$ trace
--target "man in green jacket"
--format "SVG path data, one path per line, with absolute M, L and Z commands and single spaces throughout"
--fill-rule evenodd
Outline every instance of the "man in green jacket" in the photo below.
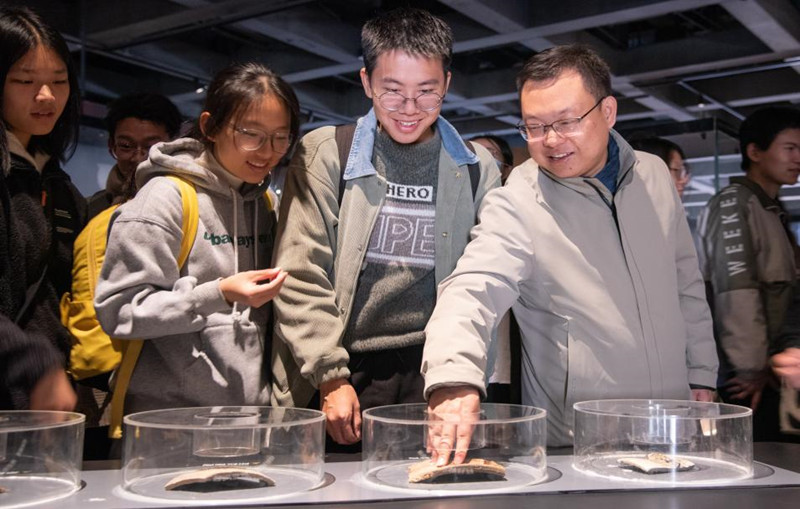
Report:
M 774 350 L 791 299 L 796 277 L 793 246 L 795 242 L 788 230 L 788 217 L 777 197 L 781 186 L 796 184 L 800 170 L 800 110 L 786 107 L 771 107 L 756 111 L 743 122 L 740 129 L 741 164 L 746 176 L 731 178 L 730 184 L 711 199 L 698 220 L 698 233 L 701 239 L 700 257 L 702 270 L 708 286 L 721 365 L 718 387 L 723 401 L 748 406 L 754 410 L 754 440 L 772 441 L 782 439 L 778 424 L 779 391 L 768 362 L 768 354 Z
M 287 173 L 273 263 L 290 274 L 274 302 L 275 326 L 273 340 L 273 405 L 315 406 L 326 412 L 328 433 L 336 443 L 347 445 L 360 441 L 360 410 L 384 404 L 423 402 L 423 381 L 419 371 L 425 335 L 424 329 L 436 300 L 436 285 L 451 272 L 469 240 L 469 231 L 476 221 L 477 211 L 487 191 L 499 185 L 500 174 L 490 153 L 480 146 L 468 147 L 454 128 L 440 116 L 441 104 L 449 86 L 452 49 L 452 31 L 442 20 L 418 9 L 397 9 L 367 22 L 361 33 L 365 65 L 360 74 L 366 96 L 372 100 L 373 108 L 357 122 L 350 147 L 338 147 L 335 128 L 326 126 L 304 136 Z M 340 162 L 342 149 L 349 154 L 344 165 Z

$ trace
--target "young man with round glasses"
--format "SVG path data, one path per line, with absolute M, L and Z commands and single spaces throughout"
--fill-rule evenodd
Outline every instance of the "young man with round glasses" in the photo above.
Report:
M 176 106 L 165 96 L 153 93 L 137 93 L 120 97 L 110 104 L 105 120 L 108 132 L 108 150 L 116 161 L 108 176 L 105 189 L 99 191 L 88 199 L 89 219 L 112 205 L 122 203 L 131 197 L 134 193 L 132 177 L 138 165 L 147 158 L 150 147 L 157 143 L 172 140 L 178 135 L 183 118 Z
M 440 117 L 441 104 L 449 86 L 452 49 L 452 31 L 443 21 L 420 9 L 397 9 L 367 22 L 362 31 L 364 62 L 360 80 L 374 107 L 357 122 L 350 147 L 338 147 L 335 127 L 325 127 L 305 135 L 287 172 L 274 263 L 290 274 L 274 303 L 276 315 L 273 345 L 273 404 L 298 406 L 313 405 L 326 412 L 328 434 L 337 444 L 355 444 L 361 437 L 360 410 L 389 403 L 424 402 L 420 367 L 425 326 L 436 302 L 436 285 L 452 271 L 467 242 L 485 192 L 499 185 L 500 175 L 491 155 L 482 147 L 468 147 L 450 124 Z M 478 164 L 477 176 L 468 167 Z
M 634 151 L 613 129 L 618 105 L 611 91 L 609 69 L 597 54 L 583 46 L 560 46 L 538 53 L 527 62 L 518 78 L 522 116 L 520 128 L 532 158 L 514 170 L 505 186 L 487 196 L 473 237 L 453 274 L 440 285 L 437 306 L 428 325 L 423 366 L 430 409 L 439 412 L 478 410 L 491 334 L 498 318 L 512 307 L 522 335 L 522 401 L 548 410 L 548 446 L 572 446 L 573 403 L 589 399 L 652 398 L 711 400 L 718 366 L 711 321 L 691 236 L 682 208 L 663 161 L 649 154 Z M 434 449 L 443 448 L 436 461 L 449 462 L 450 447 L 456 446 L 455 462 L 464 461 L 470 430 L 460 429 L 454 434 L 446 426 L 441 436 L 434 437 Z

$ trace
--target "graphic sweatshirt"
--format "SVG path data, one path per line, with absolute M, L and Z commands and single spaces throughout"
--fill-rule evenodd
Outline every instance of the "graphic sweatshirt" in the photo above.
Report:
M 269 350 L 267 326 L 271 304 L 258 308 L 227 304 L 219 288 L 219 280 L 239 272 L 270 267 L 275 217 L 263 197 L 269 182 L 258 185 L 246 184 L 225 170 L 199 141 L 185 138 L 153 146 L 148 160 L 139 165 L 135 176 L 139 190 L 135 198 L 120 207 L 112 218 L 106 255 L 96 290 L 95 305 L 99 321 L 106 332 L 114 338 L 146 340 L 129 385 L 125 403 L 125 413 L 172 407 L 267 404 L 269 400 L 269 368 L 264 362 L 264 352 Z M 187 261 L 179 271 L 177 260 L 182 240 L 182 201 L 179 187 L 165 175 L 175 175 L 194 184 L 197 192 L 199 219 L 195 241 Z

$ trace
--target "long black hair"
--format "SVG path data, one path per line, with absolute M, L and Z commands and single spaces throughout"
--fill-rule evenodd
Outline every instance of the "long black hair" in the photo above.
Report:
M 42 21 L 40 17 L 27 7 L 0 7 L 0 81 L 4 88 L 10 68 L 27 53 L 41 45 L 54 51 L 67 67 L 70 90 L 66 106 L 51 132 L 45 135 L 31 137 L 27 150 L 32 154 L 39 152 L 47 154 L 62 161 L 71 156 L 77 142 L 80 116 L 80 94 L 77 77 L 66 42 L 56 30 Z
M 197 125 L 190 135 L 199 139 L 208 145 L 209 139 L 223 130 L 227 124 L 241 117 L 249 106 L 261 100 L 265 94 L 274 94 L 286 108 L 290 115 L 290 134 L 292 138 L 292 145 L 277 165 L 288 164 L 298 142 L 300 127 L 300 113 L 299 102 L 291 86 L 282 78 L 265 65 L 257 62 L 231 64 L 216 74 L 209 86 L 203 110 L 211 114 L 202 133 Z

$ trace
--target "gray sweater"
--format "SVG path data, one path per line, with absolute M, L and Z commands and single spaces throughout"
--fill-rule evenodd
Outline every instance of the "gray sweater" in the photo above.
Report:
M 437 131 L 430 140 L 412 145 L 403 145 L 394 141 L 383 131 L 376 135 L 374 159 L 376 170 L 387 179 L 387 196 L 376 219 L 354 299 L 352 317 L 345 332 L 343 344 L 349 352 L 367 352 L 422 344 L 424 340 L 424 329 L 433 310 L 436 288 L 434 273 L 435 254 L 433 225 L 435 220 L 437 170 L 441 139 Z

